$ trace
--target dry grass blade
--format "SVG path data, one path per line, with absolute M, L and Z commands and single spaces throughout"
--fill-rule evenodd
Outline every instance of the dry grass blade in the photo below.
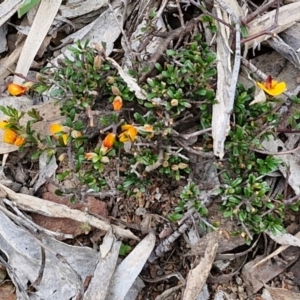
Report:
M 26 40 L 19 59 L 16 69 L 16 73 L 22 74 L 26 76 L 32 63 L 34 58 L 38 51 L 43 41 L 46 36 L 51 25 L 56 15 L 61 4 L 62 0 L 42 0 L 29 33 Z M 22 83 L 24 80 L 14 75 L 14 83 Z
M 7 0 L 0 4 L 0 26 L 2 26 L 17 10 L 19 6 L 24 1 L 22 0 Z

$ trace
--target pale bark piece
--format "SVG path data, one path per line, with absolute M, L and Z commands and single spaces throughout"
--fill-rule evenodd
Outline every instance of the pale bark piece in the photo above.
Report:
M 218 235 L 213 235 L 207 246 L 204 256 L 196 267 L 190 271 L 187 278 L 187 282 L 183 297 L 183 300 L 197 300 L 197 299 L 203 288 L 211 269 L 213 263 L 217 253 L 218 245 Z
M 286 289 L 280 288 L 267 287 L 266 289 L 267 289 L 273 300 L 300 300 L 300 293 L 293 292 Z
M 62 1 L 63 0 L 42 0 L 29 33 L 27 37 L 19 59 L 16 69 L 16 73 L 20 73 L 26 76 L 32 63 L 34 58 L 43 42 L 57 13 Z M 17 76 L 14 76 L 14 82 L 20 84 L 25 80 Z
M 45 200 L 29 195 L 14 192 L 5 186 L 0 183 L 0 192 L 6 194 L 8 198 L 14 202 L 16 206 L 23 210 L 33 212 L 47 216 L 61 218 L 68 218 L 79 222 L 88 224 L 96 228 L 106 231 L 110 231 L 114 232 L 117 236 L 131 239 L 138 240 L 140 239 L 130 231 L 122 228 L 115 225 L 112 225 L 84 212 L 79 211 L 60 204 Z
M 4 2 L 0 4 L 0 26 L 1 26 L 17 11 L 18 7 L 22 4 L 23 0 L 5 0 Z
M 236 47 L 234 55 L 234 63 L 232 68 L 231 55 L 232 51 L 228 43 L 230 34 L 229 28 L 218 21 L 219 30 L 217 36 L 217 68 L 218 78 L 216 96 L 217 103 L 213 105 L 212 124 L 212 128 L 213 146 L 214 154 L 222 159 L 224 155 L 224 147 L 226 136 L 228 135 L 230 128 L 230 117 L 233 109 L 235 94 L 237 80 L 240 67 L 240 36 L 238 18 L 240 17 L 231 12 L 230 18 L 235 20 L 230 20 L 228 14 L 222 9 L 226 6 L 228 12 L 231 6 L 236 7 L 238 4 L 233 5 L 232 0 L 230 5 L 223 5 L 221 10 L 219 6 L 216 7 L 216 11 L 218 18 L 226 23 L 231 23 L 231 21 L 235 22 L 236 30 L 235 41 L 236 39 Z
M 6 57 L 2 59 L 0 59 L 0 82 L 4 80 L 5 78 L 11 74 L 12 73 L 8 70 L 11 69 L 12 69 L 13 65 L 17 62 L 23 47 L 24 43 L 23 41 L 22 43 L 18 44 L 15 50 Z
M 105 5 L 110 2 L 107 0 L 88 0 L 84 1 L 79 1 L 76 3 L 68 3 L 68 5 L 61 5 L 60 10 L 60 15 L 65 18 L 69 18 L 69 19 L 81 16 L 87 14 L 91 12 L 99 9 Z
M 92 279 L 87 290 L 84 295 L 84 300 L 96 299 L 99 300 L 106 300 L 107 295 L 109 286 L 116 267 L 117 262 L 121 245 L 121 241 L 117 241 L 114 237 L 110 250 L 104 258 L 102 256 L 101 249 L 99 255 L 99 259 Z
M 155 236 L 153 233 L 149 233 L 134 249 L 122 262 L 117 268 L 112 279 L 107 298 L 106 300 L 123 300 L 137 277 L 145 264 L 155 245 Z
M 108 9 L 101 13 L 98 18 L 91 23 L 87 25 L 81 29 L 72 34 L 71 34 L 61 41 L 63 44 L 74 43 L 78 41 L 84 41 L 89 40 L 91 46 L 95 43 L 101 45 L 101 43 L 106 43 L 106 55 L 110 55 L 114 47 L 114 43 L 120 35 L 123 22 L 124 22 L 123 15 L 124 17 L 124 7 L 121 0 L 116 0 L 111 2 L 113 12 Z M 62 59 L 65 57 L 72 59 L 71 53 L 67 47 L 63 48 L 62 53 L 52 60 L 52 64 L 56 65 L 58 59 Z M 127 10 L 127 14 L 130 14 L 133 5 L 128 5 Z M 118 21 L 117 23 L 116 18 Z
M 278 25 L 271 31 L 273 34 L 277 34 L 281 32 L 290 27 L 300 20 L 300 2 L 293 3 L 281 6 L 279 9 Z M 254 20 L 247 24 L 247 28 L 249 28 L 248 35 L 250 37 L 258 34 L 263 31 L 268 29 L 273 25 L 275 17 L 276 9 L 256 18 Z M 273 36 L 270 34 L 266 34 L 255 38 L 245 43 L 245 46 L 249 48 L 254 47 L 263 41 L 268 39 Z
M 7 45 L 7 41 L 6 37 L 7 33 L 7 24 L 4 24 L 4 25 L 0 27 L 0 53 L 2 53 L 6 51 L 8 46 Z

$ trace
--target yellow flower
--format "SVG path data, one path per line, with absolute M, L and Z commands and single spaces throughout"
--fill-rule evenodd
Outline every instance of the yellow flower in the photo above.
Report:
M 97 157 L 97 154 L 93 152 L 89 152 L 91 153 L 85 153 L 85 157 L 87 160 L 91 160 L 96 157 Z
M 113 101 L 112 103 L 114 111 L 120 111 L 123 105 L 123 101 L 121 97 L 120 96 L 116 96 Z
M 14 96 L 19 96 L 24 94 L 27 90 L 27 88 L 23 86 L 16 84 L 12 83 L 8 85 L 8 89 L 7 87 L 9 93 Z
M 99 150 L 103 153 L 101 154 L 106 154 L 112 147 L 115 141 L 115 134 L 113 133 L 109 133 L 105 138 L 102 143 L 101 149 Z
M 4 130 L 6 125 L 10 124 L 7 122 L 9 121 L 2 120 L 4 121 L 0 121 L 0 128 Z
M 120 134 L 119 137 L 120 142 L 124 142 L 122 143 L 129 141 L 133 142 L 136 139 L 138 132 L 137 128 L 132 125 L 128 124 L 125 124 L 121 126 L 123 133 Z
M 10 129 L 6 129 L 4 130 L 3 141 L 6 143 L 10 144 L 14 144 L 17 138 L 17 133 L 14 131 Z
M 269 75 L 265 81 L 266 82 L 261 83 L 257 82 L 257 86 L 259 87 L 267 93 L 272 96 L 277 96 L 283 93 L 286 89 L 286 83 L 284 82 L 277 82 L 275 79 L 274 81 L 270 75 Z
M 57 140 L 59 139 L 59 135 L 56 134 L 62 132 L 63 132 L 63 126 L 60 124 L 58 124 L 54 123 L 50 125 L 50 131 L 54 138 Z M 62 138 L 64 145 L 68 145 L 67 144 L 68 135 L 63 133 Z

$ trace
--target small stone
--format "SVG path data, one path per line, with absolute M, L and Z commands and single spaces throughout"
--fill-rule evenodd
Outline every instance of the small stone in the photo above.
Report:
M 11 185 L 11 189 L 15 192 L 19 192 L 22 187 L 22 184 L 21 184 L 17 182 L 13 182 Z

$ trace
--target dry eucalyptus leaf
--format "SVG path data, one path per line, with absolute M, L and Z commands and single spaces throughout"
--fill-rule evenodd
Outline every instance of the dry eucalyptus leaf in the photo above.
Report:
M 280 155 L 280 159 L 284 162 L 280 164 L 279 169 L 284 177 L 286 177 L 287 176 L 288 182 L 291 187 L 297 195 L 300 194 L 299 177 L 300 179 L 300 168 L 298 158 L 292 154 L 283 154 L 285 155 Z M 279 139 L 278 138 L 274 139 L 274 137 L 270 136 L 268 140 L 264 140 L 261 144 L 263 148 L 267 151 L 272 152 L 278 152 L 278 149 L 281 149 L 281 151 L 285 151 L 287 150 L 284 143 Z
M 40 155 L 39 160 L 39 177 L 37 181 L 34 186 L 34 190 L 37 191 L 41 185 L 42 186 L 46 181 L 46 177 L 50 178 L 54 175 L 56 170 L 57 170 L 58 166 L 56 162 L 56 157 L 54 156 L 51 157 L 50 162 L 49 159 L 48 155 L 45 151 Z
M 109 251 L 104 257 L 100 257 L 102 256 L 101 248 L 100 250 L 101 254 L 99 254 L 99 259 L 97 265 L 93 274 L 93 277 L 86 292 L 85 291 L 84 300 L 96 299 L 99 300 L 106 300 L 110 284 L 116 267 L 120 249 L 121 245 L 121 241 L 117 241 L 114 237 L 113 239 L 109 238 L 112 243 Z
M 281 245 L 290 246 L 295 246 L 300 247 L 300 239 L 288 233 L 282 233 L 278 232 L 275 236 L 272 232 L 266 231 L 266 234 L 268 234 L 270 238 L 274 240 L 277 243 Z
M 109 290 L 107 300 L 124 299 L 130 288 L 137 277 L 140 273 L 147 260 L 151 253 L 155 245 L 155 236 L 153 233 L 149 233 L 134 249 L 121 263 L 117 268 L 113 276 Z
M 203 287 L 206 282 L 208 276 L 217 253 L 218 245 L 218 235 L 213 235 L 209 241 L 203 257 L 195 268 L 189 271 L 187 279 L 187 282 L 183 297 L 183 300 L 187 300 L 196 299 L 201 292 Z
M 145 100 L 146 98 L 147 93 L 137 84 L 136 79 L 135 79 L 123 70 L 122 68 L 114 59 L 107 57 L 107 60 L 111 62 L 116 69 L 118 70 L 119 74 L 126 83 L 130 91 L 134 92 L 137 98 L 140 99 Z
M 82 290 L 83 282 L 87 276 L 91 276 L 95 268 L 97 257 L 96 251 L 86 247 L 80 247 L 68 245 L 58 241 L 47 235 L 41 234 L 39 237 L 45 246 L 45 252 L 46 260 L 43 275 L 37 289 L 31 292 L 31 296 L 35 299 L 64 299 L 75 299 L 76 295 Z M 28 230 L 17 225 L 12 221 L 2 212 L 0 212 L 0 237 L 1 251 L 6 255 L 8 263 L 12 267 L 20 282 L 26 290 L 29 286 L 29 284 L 34 282 L 38 278 L 38 274 L 42 263 L 41 248 L 37 238 L 30 234 Z M 18 288 L 17 290 L 18 299 L 23 299 Z M 66 263 L 56 255 L 59 254 L 68 262 Z M 14 279 L 14 274 L 7 270 L 11 278 Z
M 258 103 L 262 103 L 266 102 L 266 95 L 264 91 L 260 89 L 258 91 L 256 88 L 257 93 L 255 93 L 254 100 L 252 101 L 251 102 L 249 105 L 253 105 Z

